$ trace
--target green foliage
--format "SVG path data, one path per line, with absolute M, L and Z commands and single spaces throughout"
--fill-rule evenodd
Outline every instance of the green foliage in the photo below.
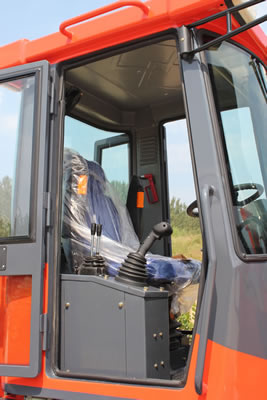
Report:
M 12 186 L 12 182 L 10 178 L 11 177 L 5 176 L 0 182 L 0 237 L 6 237 L 10 235 L 10 231 L 11 225 L 10 226 L 11 212 L 11 206 Z
M 177 198 L 173 197 L 170 203 L 170 216 L 171 224 L 173 229 L 172 240 L 172 254 L 174 255 L 181 254 L 188 258 L 191 258 L 201 260 L 202 258 L 201 247 L 202 249 L 202 239 L 199 222 L 199 218 L 193 218 L 187 215 L 186 211 L 187 205 Z
M 126 204 L 127 201 L 128 187 L 129 186 L 128 183 L 119 181 L 111 181 L 110 183 L 115 192 L 123 204 Z
M 187 206 L 186 204 L 181 202 L 181 200 L 174 197 L 171 199 L 170 206 L 170 218 L 173 228 L 177 228 L 178 232 L 179 231 L 194 233 L 200 233 L 200 230 L 199 219 L 188 216 L 186 212 Z
M 194 325 L 195 321 L 196 308 L 196 304 L 194 304 L 189 312 L 186 313 L 179 316 L 178 320 L 181 324 L 180 329 L 183 330 L 193 330 Z

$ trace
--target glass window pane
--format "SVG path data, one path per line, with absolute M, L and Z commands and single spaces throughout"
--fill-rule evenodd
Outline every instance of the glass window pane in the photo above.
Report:
M 202 240 L 200 228 L 199 219 L 190 217 L 187 213 L 187 208 L 196 198 L 193 174 L 189 143 L 186 120 L 184 119 L 164 124 L 166 135 L 166 142 L 168 169 L 168 178 L 170 209 L 170 221 L 173 228 L 173 233 L 171 238 L 172 242 L 172 256 L 182 255 L 187 258 L 202 259 Z
M 128 191 L 129 181 L 129 144 L 123 144 L 118 146 L 109 147 L 102 150 L 102 166 L 106 174 L 107 178 L 119 196 L 122 202 L 126 205 Z
M 248 254 L 267 254 L 267 172 L 266 153 L 267 149 L 266 128 L 267 124 L 266 91 L 264 79 L 265 71 L 256 60 L 242 50 L 230 44 L 224 43 L 218 48 L 206 52 L 209 65 L 219 119 L 221 125 L 225 150 L 225 158 L 229 177 L 235 220 L 242 251 Z
M 28 77 L 6 82 L 0 82 L 0 138 L 1 142 L 0 151 L 0 237 L 4 238 L 22 236 L 29 236 L 29 226 L 31 183 L 32 150 L 33 130 L 34 85 L 34 77 Z
M 70 117 L 66 115 L 65 122 L 65 128 L 64 145 L 65 149 L 69 149 L 76 152 L 86 160 L 98 162 L 102 167 L 108 180 L 111 184 L 115 192 L 123 203 L 126 204 L 129 181 L 129 138 L 127 134 L 106 131 L 92 126 Z

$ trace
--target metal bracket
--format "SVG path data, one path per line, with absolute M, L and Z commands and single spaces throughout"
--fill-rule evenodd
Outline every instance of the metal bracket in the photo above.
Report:
M 257 25 L 262 23 L 267 20 L 267 16 L 266 15 L 256 19 L 249 23 L 243 25 L 236 29 L 232 30 L 232 15 L 236 12 L 254 5 L 264 1 L 265 0 L 251 0 L 236 6 L 232 7 L 228 9 L 195 22 L 186 26 L 189 31 L 187 35 L 190 35 L 190 30 L 204 24 L 222 17 L 226 17 L 227 30 L 226 34 L 218 36 L 218 37 L 200 46 L 193 49 L 186 44 L 185 48 L 180 47 L 181 49 L 181 55 L 183 58 L 190 57 L 199 52 L 207 49 L 211 46 L 217 45 L 224 41 L 249 29 Z M 180 44 L 181 46 L 181 41 L 180 37 L 181 33 L 179 33 Z M 178 29 L 182 32 L 182 27 Z M 189 41 L 190 38 L 185 40 Z
M 48 321 L 47 314 L 41 314 L 40 317 L 40 332 L 43 333 L 43 339 L 42 350 L 46 351 L 48 348 Z
M 46 227 L 51 227 L 52 225 L 52 220 L 51 203 L 51 193 L 49 192 L 44 192 L 44 207 L 46 210 L 46 219 L 45 221 Z
M 182 27 L 178 28 L 179 46 L 180 52 L 182 55 L 191 53 L 193 51 L 191 35 L 190 29 L 186 26 L 183 25 Z
M 5 271 L 7 266 L 7 246 L 0 246 L 0 272 Z
M 50 115 L 56 114 L 56 107 L 55 100 L 56 102 L 55 89 L 55 81 L 54 74 L 52 75 L 51 73 L 50 80 L 49 90 L 50 104 L 50 110 L 49 108 Z

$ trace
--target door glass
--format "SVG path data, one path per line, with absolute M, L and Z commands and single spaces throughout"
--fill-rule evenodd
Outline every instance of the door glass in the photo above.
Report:
M 106 177 L 120 199 L 124 204 L 126 203 L 129 181 L 129 140 L 128 135 L 114 132 L 109 132 L 92 126 L 70 117 L 66 115 L 65 122 L 65 134 L 64 141 L 65 155 L 67 151 L 75 152 L 81 156 L 82 156 L 85 161 L 91 161 L 99 163 L 102 167 Z M 112 145 L 113 141 L 117 144 Z
M 31 170 L 32 158 L 33 124 L 34 122 L 33 114 L 34 98 L 34 76 L 0 83 L 0 137 L 1 141 L 0 154 L 0 238 L 5 238 L 23 236 L 29 236 L 30 223 Z
M 228 43 L 224 43 L 217 49 L 207 51 L 207 55 L 219 119 L 222 130 L 222 137 L 225 150 L 226 162 L 229 178 L 236 226 L 242 251 L 249 254 L 267 254 L 267 200 L 266 196 L 267 188 L 267 172 L 266 153 L 267 149 L 266 128 L 267 121 L 266 116 L 266 99 L 265 72 L 263 67 L 253 58 L 242 50 Z
M 129 144 L 123 144 L 118 146 L 109 147 L 102 150 L 102 159 L 101 163 L 103 168 L 106 173 L 107 178 L 111 184 L 118 194 L 121 201 L 126 205 L 129 182 Z
M 170 122 L 165 124 L 167 156 L 169 195 L 170 219 L 173 228 L 172 241 L 172 256 L 182 255 L 187 258 L 191 258 L 201 260 L 202 256 L 201 250 L 202 246 L 202 242 L 200 228 L 199 219 L 190 217 L 187 213 L 188 207 L 196 198 L 190 151 L 187 130 L 186 119 Z

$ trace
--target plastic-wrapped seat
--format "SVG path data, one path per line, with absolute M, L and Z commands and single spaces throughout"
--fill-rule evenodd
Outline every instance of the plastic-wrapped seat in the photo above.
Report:
M 110 262 L 120 263 L 122 258 L 127 255 L 132 248 L 137 249 L 139 244 L 138 240 L 125 207 L 115 195 L 111 185 L 106 178 L 103 169 L 98 163 L 84 159 L 80 154 L 69 149 L 65 149 L 64 154 L 63 177 L 63 209 L 62 240 L 64 251 L 67 261 L 67 268 L 68 272 L 74 272 L 80 265 L 84 257 L 91 253 L 91 233 L 90 228 L 92 223 L 102 224 L 101 254 Z
M 102 167 L 96 162 L 87 160 L 73 150 L 65 149 L 63 171 L 63 195 L 62 244 L 67 262 L 63 272 L 74 273 L 79 267 L 86 256 L 90 255 L 91 249 L 91 222 L 102 224 L 101 254 L 107 261 L 109 274 L 115 277 L 122 262 L 130 252 L 138 250 L 139 241 L 136 235 L 127 210 L 116 195 L 111 185 L 106 178 Z M 171 284 L 178 291 L 183 289 L 192 283 L 197 284 L 199 280 L 200 268 L 200 261 L 182 261 L 149 253 L 147 257 L 149 280 L 155 284 Z

